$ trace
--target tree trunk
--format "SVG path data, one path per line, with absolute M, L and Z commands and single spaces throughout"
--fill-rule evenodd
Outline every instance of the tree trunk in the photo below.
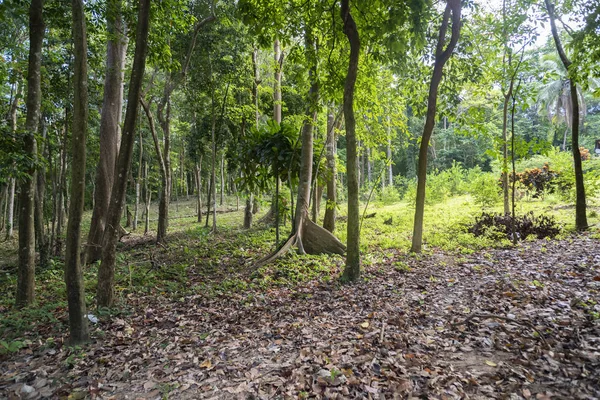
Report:
M 346 263 L 342 279 L 348 281 L 354 281 L 358 279 L 360 274 L 360 252 L 359 243 L 360 239 L 359 204 L 358 160 L 354 110 L 353 106 L 355 85 L 357 77 L 360 46 L 359 35 L 356 24 L 350 12 L 349 0 L 342 0 L 341 7 L 341 17 L 344 23 L 344 32 L 348 39 L 350 46 L 349 64 L 344 87 L 343 106 L 345 121 L 347 153 L 348 197 L 347 251 Z
M 145 196 L 146 194 L 145 203 L 145 218 L 144 231 L 144 235 L 148 234 L 149 230 L 149 216 L 151 200 L 151 191 L 148 184 L 148 166 L 147 162 L 145 162 L 144 169 L 144 174 Z
M 388 137 L 387 149 L 387 153 L 388 173 L 388 184 L 393 187 L 393 179 L 392 158 L 392 152 L 391 139 L 392 138 Z
M 371 148 L 367 148 L 365 152 L 365 157 L 367 169 L 367 178 L 368 186 L 366 187 L 369 187 L 372 181 L 372 169 L 371 152 Z
M 6 234 L 6 239 L 12 239 L 14 235 L 14 204 L 15 200 L 16 180 L 15 178 L 10 178 L 8 183 L 9 187 L 8 192 L 7 208 L 6 229 L 7 229 Z
M 14 235 L 14 207 L 16 183 L 16 178 L 10 177 L 8 184 L 8 210 L 6 222 L 6 239 L 12 239 Z M 10 128 L 13 135 L 16 134 L 17 128 L 17 116 L 18 106 L 21 95 L 21 81 L 19 80 L 17 87 L 15 96 L 11 104 L 9 115 Z
M 220 169 L 220 206 L 224 206 L 224 201 L 225 181 L 224 158 L 224 152 L 221 156 Z
M 62 235 L 64 224 L 64 204 L 65 200 L 64 195 L 66 191 L 67 151 L 67 139 L 68 131 L 67 127 L 68 123 L 68 109 L 65 107 L 65 121 L 61 146 L 60 163 L 60 176 L 58 188 L 57 210 L 55 211 L 57 215 L 56 242 L 54 248 L 54 255 L 57 256 L 62 253 Z
M 579 103 L 576 83 L 573 74 L 570 70 L 571 61 L 567 56 L 562 45 L 555 23 L 554 5 L 550 3 L 550 0 L 545 0 L 546 7 L 550 20 L 552 33 L 558 53 L 565 68 L 568 72 L 570 80 L 570 92 L 572 104 L 572 122 L 571 126 L 572 136 L 572 151 L 574 166 L 576 193 L 576 230 L 581 231 L 588 229 L 586 207 L 586 198 L 582 167 L 582 163 L 579 145 L 579 126 L 580 122 L 579 113 Z
M 42 268 L 46 268 L 49 264 L 49 252 L 48 243 L 45 230 L 44 215 L 44 203 L 46 179 L 45 171 L 45 167 L 41 166 L 36 175 L 35 206 L 35 216 L 34 216 L 36 243 L 39 253 L 39 266 Z M 41 119 L 43 134 L 42 132 L 43 143 L 46 143 L 47 131 L 43 117 Z M 44 145 L 41 153 L 44 154 L 46 145 Z
M 127 39 L 122 13 L 122 0 L 108 0 L 106 6 L 106 14 L 108 37 L 107 47 L 106 70 L 104 85 L 104 93 L 100 124 L 100 156 L 95 179 L 94 205 L 86 250 L 86 263 L 92 263 L 100 259 L 102 250 L 102 242 L 111 192 L 115 176 L 115 169 L 118 150 L 120 124 L 122 116 L 123 90 L 123 72 L 125 67 Z
M 253 88 L 252 92 L 253 102 L 255 109 L 255 116 L 256 130 L 259 126 L 260 114 L 258 98 L 258 86 L 260 83 L 260 79 L 258 65 L 258 50 L 256 47 L 253 51 L 252 55 L 253 75 L 254 75 L 253 82 Z
M 252 225 L 253 215 L 253 195 L 249 194 L 246 199 L 246 203 L 244 211 L 244 229 L 250 229 Z
M 309 79 L 311 83 L 309 92 L 307 113 L 302 130 L 302 141 L 300 173 L 293 233 L 287 241 L 274 253 L 257 262 L 257 266 L 264 265 L 276 259 L 287 252 L 293 245 L 297 245 L 299 254 L 344 254 L 345 246 L 334 236 L 328 231 L 312 222 L 309 218 L 308 212 L 311 193 L 313 150 L 313 130 L 317 107 L 319 86 L 316 77 L 316 61 L 315 42 L 310 26 L 305 28 L 305 43 L 307 63 L 311 65 L 309 72 Z
M 159 203 L 157 238 L 157 243 L 165 243 L 168 229 L 169 209 L 172 182 L 170 156 L 170 99 L 167 99 L 166 104 L 166 117 L 162 117 L 162 111 L 160 105 L 159 108 L 158 115 L 163 134 L 163 163 L 164 169 L 162 169 L 162 185 Z
M 445 9 L 439 33 L 437 47 L 436 46 L 434 68 L 429 90 L 427 113 L 420 146 L 417 176 L 417 192 L 413 234 L 411 251 L 417 253 L 421 251 L 422 243 L 426 180 L 427 170 L 427 158 L 430 139 L 434 129 L 435 121 L 438 87 L 443 75 L 443 69 L 444 65 L 450 57 L 458 41 L 460 30 L 461 0 L 448 0 Z M 451 38 L 445 49 L 446 33 L 449 24 L 450 14 L 452 17 Z
M 503 197 L 504 215 L 510 215 L 509 202 L 509 190 L 508 167 L 508 139 L 507 135 L 508 113 L 509 100 L 512 95 L 513 85 L 512 79 L 509 86 L 508 92 L 504 94 L 503 111 L 503 115 L 502 138 L 503 142 L 502 147 L 503 156 L 502 165 L 502 181 Z
M 201 190 L 202 186 L 201 175 L 202 155 L 201 154 L 199 163 L 196 164 L 195 168 L 195 172 L 197 191 L 197 222 L 201 223 L 202 219 L 202 201 Z
M 67 227 L 65 262 L 65 280 L 67 291 L 67 295 L 69 319 L 69 341 L 71 345 L 81 344 L 89 340 L 83 277 L 81 267 L 80 247 L 81 243 L 81 225 L 85 196 L 86 144 L 86 139 L 88 120 L 87 50 L 86 23 L 83 0 L 72 0 L 73 35 L 74 47 L 74 74 L 73 78 L 74 96 L 73 101 L 74 105 L 72 141 L 72 154 L 71 189 L 69 215 Z
M 330 232 L 334 233 L 335 229 L 336 211 L 337 203 L 336 180 L 336 175 L 337 175 L 335 158 L 336 150 L 335 125 L 335 117 L 331 108 L 328 115 L 327 126 L 326 149 L 327 185 L 327 196 L 325 213 L 323 227 Z
M 138 11 L 136 34 L 136 45 L 130 81 L 125 118 L 116 170 L 118 175 L 125 176 L 131 165 L 135 135 L 135 123 L 137 115 L 142 83 L 144 74 L 148 43 L 150 0 L 140 0 L 140 5 Z M 118 228 L 126 193 L 127 179 L 116 179 L 113 184 L 107 217 L 107 223 L 103 241 L 101 264 L 98 271 L 97 301 L 98 307 L 112 307 L 114 300 L 114 272 L 116 260 L 116 247 L 118 240 Z
M 273 96 L 274 104 L 274 120 L 280 124 L 282 120 L 282 107 L 281 84 L 281 70 L 283 59 L 283 55 L 280 50 L 280 43 L 278 39 L 275 39 L 274 44 L 274 60 L 275 64 L 274 81 L 274 92 Z
M 216 139 L 216 116 L 214 116 L 211 131 L 212 147 L 213 157 L 212 155 L 211 178 L 211 197 L 210 202 L 212 205 L 212 216 L 213 214 L 212 223 L 212 232 L 216 232 L 217 227 L 216 224 L 216 160 L 217 156 Z
M 25 172 L 25 177 L 20 184 L 19 213 L 19 261 L 16 296 L 16 307 L 20 308 L 29 305 L 34 301 L 35 285 L 35 239 L 34 216 L 36 172 L 34 163 L 29 165 Z M 23 141 L 25 153 L 35 161 L 37 158 L 37 146 L 35 136 L 37 132 L 41 109 L 41 72 L 42 50 L 45 28 L 43 17 L 43 0 L 32 0 L 29 10 L 29 59 L 27 81 L 27 98 L 26 102 L 27 110 L 25 132 Z
M 140 196 L 142 175 L 143 153 L 143 140 L 141 128 L 137 128 L 139 129 L 139 152 L 140 150 L 138 165 L 138 172 L 135 187 L 135 206 L 133 222 L 133 230 L 136 230 L 138 225 L 138 219 Z

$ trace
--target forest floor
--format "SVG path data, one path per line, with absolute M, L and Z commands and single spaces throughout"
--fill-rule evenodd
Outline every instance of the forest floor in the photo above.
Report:
M 214 236 L 199 227 L 173 235 L 168 247 L 156 247 L 149 236 L 124 238 L 118 281 L 120 310 L 98 315 L 100 321 L 91 325 L 93 342 L 83 347 L 66 347 L 64 304 L 44 306 L 35 316 L 23 314 L 2 320 L 4 337 L 19 330 L 20 349 L 0 357 L 0 398 L 112 398 L 116 399 L 277 398 L 470 398 L 581 399 L 600 398 L 600 241 L 597 234 L 565 235 L 560 239 L 528 241 L 511 248 L 481 249 L 467 254 L 432 248 L 423 255 L 411 255 L 395 249 L 378 249 L 363 257 L 363 279 L 357 284 L 343 285 L 338 281 L 344 261 L 340 258 L 287 256 L 278 263 L 256 271 L 251 262 L 265 249 L 252 247 L 265 232 L 257 229 L 246 235 L 225 229 Z M 52 281 L 54 275 L 46 273 L 38 285 Z M 40 304 L 52 303 L 41 294 Z M 24 330 L 17 322 L 32 324 Z

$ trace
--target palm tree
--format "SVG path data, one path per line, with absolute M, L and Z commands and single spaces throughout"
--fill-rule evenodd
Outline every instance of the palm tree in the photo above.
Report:
M 567 135 L 572 127 L 572 103 L 570 89 L 570 82 L 566 70 L 556 55 L 556 53 L 542 55 L 541 68 L 550 80 L 545 84 L 540 87 L 538 95 L 538 108 L 540 112 L 546 114 L 550 122 L 559 126 L 565 122 L 566 128 L 563 137 L 562 151 L 566 151 L 566 145 Z M 584 119 L 587 113 L 587 108 L 581 87 L 577 85 L 577 95 L 579 102 L 580 120 Z

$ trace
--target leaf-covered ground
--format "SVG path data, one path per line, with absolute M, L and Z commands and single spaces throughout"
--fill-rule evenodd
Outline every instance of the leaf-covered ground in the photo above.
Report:
M 51 340 L 37 339 L 12 356 L 4 356 L 0 365 L 0 398 L 112 398 L 116 399 L 279 398 L 440 398 L 521 398 L 530 399 L 569 398 L 588 399 L 600 396 L 600 240 L 580 235 L 563 240 L 527 242 L 514 249 L 485 250 L 465 256 L 439 252 L 413 258 L 389 249 L 380 252 L 368 262 L 362 283 L 341 286 L 336 279 L 343 261 L 337 260 L 328 272 L 331 279 L 318 278 L 298 285 L 268 285 L 208 294 L 188 292 L 178 296 L 149 291 L 147 295 L 132 293 L 125 295 L 126 313 L 103 317 L 93 327 L 93 343 L 77 350 L 63 345 L 64 335 Z M 189 268 L 185 285 L 201 286 L 205 275 Z M 233 254 L 222 264 L 241 265 L 245 257 Z M 212 276 L 219 276 L 219 265 L 214 265 Z

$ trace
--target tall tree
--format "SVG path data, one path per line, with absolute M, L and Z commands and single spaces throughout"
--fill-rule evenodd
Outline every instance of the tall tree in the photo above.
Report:
M 83 277 L 81 267 L 80 247 L 81 241 L 81 225 L 85 195 L 86 143 L 86 138 L 88 123 L 88 94 L 86 21 L 83 0 L 72 0 L 72 10 L 74 53 L 74 73 L 73 77 L 74 99 L 74 106 L 72 134 L 72 163 L 69 216 L 67 225 L 65 259 L 65 278 L 68 304 L 70 343 L 75 344 L 86 342 L 89 338 L 86 315 L 86 308 Z
M 106 55 L 106 72 L 104 84 L 104 97 L 101 111 L 100 130 L 100 156 L 96 172 L 94 198 L 94 205 L 88 238 L 86 254 L 87 262 L 93 262 L 100 259 L 102 247 L 102 242 L 112 185 L 115 178 L 115 168 L 118 150 L 119 133 L 122 114 L 123 90 L 123 75 L 125 64 L 127 41 L 126 29 L 122 13 L 122 0 L 107 0 L 106 9 L 107 32 L 108 36 Z
M 461 0 L 447 0 L 445 10 L 443 15 L 439 32 L 437 45 L 435 51 L 435 59 L 432 77 L 430 83 L 428 98 L 426 119 L 420 144 L 417 177 L 418 177 L 415 216 L 411 252 L 420 252 L 422 246 L 423 224 L 427 167 L 428 148 L 435 124 L 436 110 L 438 91 L 439 85 L 443 76 L 443 68 L 445 64 L 449 59 L 459 39 L 461 23 Z M 451 38 L 446 46 L 448 25 L 451 25 Z
M 138 108 L 138 101 L 140 101 L 142 84 L 146 63 L 148 44 L 149 18 L 151 0 L 140 0 L 138 14 L 136 33 L 136 45 L 129 86 L 127 105 L 116 171 L 118 175 L 126 176 L 131 166 L 135 136 L 135 131 Z M 112 307 L 114 300 L 114 272 L 116 260 L 116 247 L 118 240 L 118 228 L 124 204 L 127 185 L 127 179 L 116 179 L 113 184 L 107 217 L 107 223 L 103 240 L 101 262 L 98 272 L 97 303 L 99 307 Z
M 333 112 L 333 107 L 329 111 L 327 118 L 326 151 L 327 177 L 326 181 L 327 191 L 327 198 L 326 207 L 323 224 L 324 228 L 333 233 L 335 231 L 335 227 L 337 200 L 337 183 L 336 174 L 337 176 L 335 155 L 336 153 L 336 137 L 335 130 L 337 122 Z
M 22 307 L 30 304 L 34 301 L 35 283 L 35 238 L 34 215 L 36 174 L 37 146 L 35 136 L 37 132 L 41 113 L 41 72 L 42 50 L 45 28 L 43 17 L 43 0 L 32 0 L 29 10 L 29 60 L 27 78 L 27 98 L 26 102 L 27 112 L 25 125 L 26 129 L 23 140 L 25 153 L 31 160 L 25 171 L 24 177 L 20 185 L 19 212 L 19 262 L 16 299 L 16 307 Z
M 343 28 L 350 44 L 350 58 L 344 88 L 343 107 L 345 122 L 347 154 L 348 196 L 347 252 L 346 263 L 342 280 L 353 281 L 359 278 L 360 272 L 360 248 L 359 195 L 357 142 L 355 128 L 356 124 L 354 113 L 354 90 L 357 78 L 360 46 L 360 39 L 356 24 L 351 14 L 349 0 L 341 0 L 341 16 L 344 24 Z
M 568 57 L 562 44 L 556 25 L 556 21 L 555 6 L 549 0 L 545 0 L 545 5 L 550 21 L 552 35 L 560 58 L 565 68 L 568 72 L 571 103 L 571 134 L 573 161 L 575 177 L 576 195 L 576 219 L 575 224 L 578 231 L 587 229 L 586 197 L 583 177 L 582 162 L 579 146 L 579 135 L 580 115 L 577 85 L 575 77 L 575 73 L 571 68 L 572 62 Z

